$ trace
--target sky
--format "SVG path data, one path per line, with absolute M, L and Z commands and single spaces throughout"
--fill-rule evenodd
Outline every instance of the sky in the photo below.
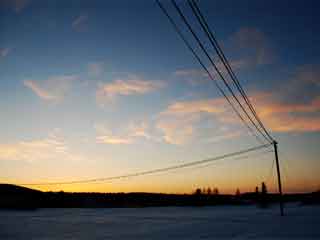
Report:
M 256 146 L 260 144 L 248 131 L 188 50 L 154 1 L 80 1 L 0 0 L 0 15 L 0 182 L 19 184 L 78 180 L 109 177 L 159 168 L 205 159 Z M 200 0 L 199 6 L 262 121 L 279 144 L 279 155 L 285 192 L 305 192 L 318 190 L 320 186 L 319 144 L 320 140 L 320 49 L 319 16 L 317 12 L 320 4 L 316 1 L 212 1 Z M 220 192 L 233 193 L 237 187 L 242 191 L 251 191 L 264 180 L 271 191 L 277 191 L 273 148 L 235 158 L 218 161 L 211 164 L 152 175 L 106 182 L 68 185 L 32 186 L 42 190 L 120 192 L 140 191 L 159 192 L 191 192 L 196 188 L 218 187 Z M 218 65 L 218 60 L 195 19 L 186 1 L 177 1 L 200 37 Z M 161 1 L 178 24 L 189 41 L 196 45 L 169 1 Z M 222 86 L 222 82 L 210 67 L 216 80 Z

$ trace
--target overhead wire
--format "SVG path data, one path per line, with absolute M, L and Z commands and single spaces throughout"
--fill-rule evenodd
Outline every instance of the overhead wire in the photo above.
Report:
M 255 156 L 256 155 L 263 156 L 267 154 L 275 152 L 272 150 L 266 150 L 262 152 L 255 152 L 255 154 L 246 155 L 230 159 L 231 161 L 235 160 L 236 161 L 244 159 L 248 159 Z M 222 163 L 220 162 L 211 162 L 209 163 L 204 165 L 196 166 L 193 168 L 191 169 L 199 169 L 212 166 L 213 165 L 218 163 Z
M 171 0 L 172 3 L 182 20 L 185 24 L 193 36 L 204 53 L 207 57 L 214 68 L 231 94 L 233 98 L 238 104 L 249 120 L 254 126 L 259 133 L 265 138 L 267 142 L 271 142 L 269 138 L 265 135 L 253 120 L 241 103 L 224 77 L 210 56 L 197 35 L 182 12 L 180 8 L 176 3 L 175 0 Z
M 206 34 L 219 57 L 237 88 L 245 102 L 249 108 L 255 118 L 262 129 L 266 134 L 271 141 L 274 141 L 273 137 L 272 137 L 266 129 L 264 125 L 258 115 L 250 100 L 247 96 L 245 92 L 231 66 L 214 35 L 211 30 L 206 20 L 196 2 L 196 1 L 192 0 L 188 0 L 188 3 L 193 13 L 196 17 L 202 28 Z
M 260 144 L 264 144 L 263 140 L 260 138 L 245 120 L 237 109 L 233 104 L 229 98 L 225 93 L 224 91 L 214 79 L 214 78 L 208 69 L 202 61 L 198 55 L 184 36 L 178 26 L 165 8 L 160 2 L 159 0 L 155 0 L 160 8 L 168 19 L 169 21 L 172 25 L 174 29 L 182 40 L 186 46 L 191 52 L 208 75 L 209 77 L 213 82 L 219 91 L 227 101 L 232 108 L 233 110 L 250 132 L 257 140 Z
M 63 185 L 76 184 L 96 182 L 109 181 L 126 178 L 136 177 L 140 176 L 153 174 L 162 172 L 166 172 L 177 169 L 180 169 L 207 163 L 233 157 L 235 156 L 242 155 L 246 153 L 255 151 L 261 149 L 270 147 L 270 144 L 263 144 L 265 145 L 261 145 L 243 150 L 231 153 L 226 154 L 219 156 L 207 159 L 195 161 L 177 165 L 167 167 L 163 168 L 159 168 L 150 170 L 127 174 L 123 175 L 109 177 L 101 178 L 97 178 L 82 180 L 65 181 L 57 182 L 51 182 L 29 183 L 22 183 L 19 185 L 26 186 L 38 186 L 43 185 L 47 186 L 52 185 Z

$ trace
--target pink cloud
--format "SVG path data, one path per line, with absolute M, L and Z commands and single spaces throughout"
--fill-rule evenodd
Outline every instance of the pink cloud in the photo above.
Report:
M 254 101 L 257 103 L 257 107 L 259 116 L 263 119 L 266 124 L 272 131 L 279 132 L 307 132 L 320 131 L 320 97 L 317 97 L 307 103 L 302 104 L 292 103 L 284 103 L 277 100 L 271 101 L 273 95 L 270 93 L 268 98 L 266 94 L 262 94 L 262 97 L 257 94 L 253 97 Z
M 105 102 L 109 102 L 120 96 L 139 95 L 145 94 L 156 90 L 162 87 L 163 87 L 163 83 L 158 81 L 149 81 L 141 79 L 135 77 L 131 77 L 128 79 L 118 79 L 110 83 L 101 84 L 97 90 L 96 95 L 97 100 L 100 105 L 104 105 Z
M 96 128 L 97 135 L 96 139 L 98 143 L 115 145 L 132 144 L 136 143 L 138 139 L 153 139 L 153 137 L 149 134 L 148 129 L 148 124 L 145 122 L 135 123 L 137 122 L 132 122 L 126 127 L 122 127 L 120 132 L 118 128 L 114 129 L 109 127 L 109 126 L 98 124 L 95 125 L 95 130 Z
M 23 82 L 24 86 L 28 87 L 30 89 L 39 97 L 44 100 L 50 101 L 54 101 L 56 102 L 62 100 L 69 90 L 73 81 L 77 80 L 77 76 L 73 75 L 64 75 L 60 76 L 54 76 L 42 81 L 32 80 L 24 80 Z

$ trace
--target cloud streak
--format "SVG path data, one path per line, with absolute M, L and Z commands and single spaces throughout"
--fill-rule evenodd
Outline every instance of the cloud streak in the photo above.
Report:
M 273 131 L 282 132 L 311 132 L 320 131 L 320 99 L 319 95 L 320 87 L 320 72 L 318 66 L 314 65 L 300 66 L 287 81 L 283 85 L 279 85 L 277 91 L 261 92 L 252 94 L 252 100 L 256 103 L 259 115 Z
M 128 79 L 118 79 L 110 83 L 101 84 L 98 88 L 96 94 L 97 101 L 102 105 L 104 105 L 104 103 L 109 102 L 120 96 L 141 95 L 152 92 L 156 90 L 161 88 L 163 85 L 161 82 L 157 81 L 149 81 L 141 79 L 134 77 L 132 77 Z
M 214 98 L 210 99 L 206 99 L 183 101 L 177 101 L 169 104 L 165 111 L 160 112 L 156 126 L 163 134 L 163 138 L 167 143 L 180 145 L 185 144 L 191 141 L 195 138 L 204 138 L 202 126 L 204 126 L 213 138 L 211 136 L 206 140 L 209 142 L 228 139 L 243 136 L 242 124 L 240 120 L 232 113 L 230 108 L 224 98 Z M 315 132 L 320 131 L 320 97 L 316 96 L 305 102 L 286 102 L 277 96 L 287 94 L 281 91 L 277 92 L 260 91 L 252 94 L 251 100 L 256 107 L 258 114 L 268 129 L 274 132 L 296 133 Z M 305 82 L 310 83 L 310 79 Z
M 59 159 L 66 160 L 79 160 L 83 159 L 77 154 L 71 153 L 66 143 L 61 135 L 60 131 L 54 129 L 46 138 L 29 140 L 20 141 L 13 143 L 5 143 L 0 144 L 0 159 L 10 161 L 24 161 L 28 162 L 43 161 L 55 161 Z
M 192 85 L 198 85 L 209 79 L 209 77 L 206 71 L 205 72 L 202 68 L 200 69 L 180 69 L 174 72 L 174 76 L 181 77 L 185 79 Z M 250 67 L 249 66 L 248 62 L 244 59 L 239 59 L 241 60 L 232 60 L 229 62 L 231 67 L 234 71 L 241 70 L 246 69 L 244 68 Z M 216 61 L 215 62 L 215 63 L 217 67 L 220 71 L 221 73 L 226 79 L 228 82 L 228 77 L 226 77 L 227 71 L 224 66 L 222 62 Z M 208 69 L 211 74 L 214 78 L 216 78 L 220 79 L 219 75 L 214 68 L 215 67 L 208 67 Z
M 128 127 L 122 128 L 122 131 L 117 132 L 119 133 L 115 133 L 110 128 L 104 125 L 99 124 L 95 125 L 95 127 L 97 134 L 97 138 L 96 136 L 97 143 L 105 144 L 118 145 L 124 145 L 136 143 L 138 139 L 152 139 L 151 135 L 148 132 L 148 123 L 144 122 L 137 123 L 131 122 Z
M 193 126 L 195 121 L 194 117 L 190 116 L 184 116 L 186 117 L 181 117 L 163 118 L 159 119 L 157 123 L 156 124 L 156 128 L 160 130 L 163 134 L 163 140 L 167 143 L 177 145 L 182 145 L 187 143 L 193 135 L 194 131 L 194 126 Z
M 320 97 L 317 97 L 307 103 L 286 103 L 278 101 L 271 101 L 272 97 L 272 93 L 267 94 L 256 94 L 253 99 L 257 104 L 258 108 L 258 113 L 260 116 L 271 130 L 277 132 L 309 132 L 320 131 Z
M 73 75 L 62 75 L 64 76 L 59 76 L 51 77 L 47 79 L 42 81 L 32 80 L 24 80 L 23 83 L 26 87 L 33 91 L 34 95 L 35 94 L 43 100 L 57 102 L 62 100 L 65 96 L 69 90 L 72 84 L 77 78 L 77 76 Z
M 226 128 L 223 128 L 223 124 L 234 125 L 234 120 L 223 98 L 217 98 L 213 99 L 206 99 L 183 101 L 177 101 L 170 104 L 164 111 L 159 114 L 156 126 L 163 134 L 164 141 L 170 144 L 182 145 L 188 143 L 196 138 L 205 138 L 209 141 L 208 133 L 210 132 L 210 142 L 214 139 L 218 140 L 218 138 L 221 140 L 231 137 L 231 134 L 225 131 Z
M 230 59 L 228 57 L 229 63 L 232 68 L 236 73 L 242 71 L 249 69 L 251 70 L 256 67 L 261 65 L 270 64 L 276 59 L 275 54 L 269 42 L 267 37 L 264 33 L 257 29 L 253 28 L 243 27 L 233 34 L 228 41 L 226 41 L 227 48 L 230 52 L 234 53 Z M 198 85 L 203 83 L 209 79 L 208 74 L 202 69 L 179 69 L 174 72 L 175 76 L 180 77 L 187 80 L 191 85 Z M 214 58 L 212 59 L 220 72 L 227 81 L 231 81 L 230 77 L 227 75 L 227 71 L 221 61 Z M 220 77 L 213 66 L 209 65 L 208 69 L 214 78 L 220 79 Z

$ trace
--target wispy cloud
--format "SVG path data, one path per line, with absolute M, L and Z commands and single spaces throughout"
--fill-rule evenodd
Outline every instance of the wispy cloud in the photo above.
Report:
M 320 99 L 319 95 L 320 89 L 320 73 L 319 66 L 315 65 L 305 65 L 297 68 L 293 73 L 291 77 L 279 83 L 277 89 L 270 91 L 253 93 L 252 98 L 258 108 L 259 113 L 266 123 L 273 131 L 284 132 L 309 132 L 320 131 Z
M 0 57 L 5 57 L 10 53 L 11 49 L 9 48 L 0 48 Z
M 196 126 L 199 125 L 204 118 L 209 117 L 218 132 L 215 133 L 215 139 L 221 140 L 241 136 L 239 129 L 242 125 L 241 121 L 232 114 L 229 107 L 221 97 L 216 99 L 212 99 L 178 102 L 172 103 L 165 111 L 161 113 L 157 125 L 158 128 L 163 131 L 165 140 L 169 143 L 176 144 L 182 144 L 186 143 L 196 135 L 199 130 Z M 314 97 L 311 101 L 304 103 L 290 103 L 282 101 L 275 96 L 278 93 L 268 92 L 257 92 L 252 94 L 251 100 L 255 103 L 258 114 L 267 127 L 274 132 L 311 132 L 320 131 L 320 97 Z M 224 126 L 232 127 L 227 131 L 220 131 Z
M 273 91 L 260 91 L 252 92 L 250 98 L 256 107 L 258 114 L 269 130 L 275 132 L 311 132 L 320 131 L 320 101 L 319 92 L 320 88 L 318 78 L 320 75 L 315 68 L 301 68 L 300 67 L 293 79 L 286 81 L 286 87 L 280 87 Z M 218 141 L 238 137 L 244 134 L 241 121 L 231 111 L 231 109 L 224 98 L 205 99 L 184 101 L 177 101 L 170 104 L 164 111 L 159 114 L 156 125 L 159 130 L 162 131 L 164 140 L 169 143 L 174 144 L 185 144 L 198 137 L 204 138 L 201 128 L 205 127 L 212 137 L 208 137 L 206 141 Z M 316 89 L 316 94 L 308 94 L 308 96 L 301 97 L 301 89 L 306 88 Z M 300 98 L 293 100 L 291 94 L 295 88 L 300 94 Z M 209 118 L 209 122 L 205 120 Z
M 35 81 L 31 80 L 25 80 L 24 83 L 25 86 L 30 88 L 33 92 L 41 98 L 47 100 L 56 100 L 57 97 L 53 95 L 50 94 L 49 91 L 46 90 L 39 86 Z
M 291 75 L 289 80 L 284 84 L 280 84 L 280 89 L 281 93 L 284 93 L 277 97 L 279 97 L 288 101 L 294 102 L 305 101 L 305 102 L 310 101 L 319 95 L 320 87 L 320 65 L 306 64 L 308 65 L 299 66 Z M 307 94 L 300 95 L 302 92 Z
M 104 69 L 104 63 L 102 62 L 92 62 L 88 64 L 88 73 L 90 76 L 97 77 L 101 75 L 103 73 Z
M 276 59 L 276 55 L 273 50 L 267 36 L 262 32 L 255 28 L 249 28 L 245 27 L 240 29 L 232 35 L 228 41 L 226 41 L 225 48 L 234 54 L 229 57 L 229 62 L 232 68 L 236 73 L 242 71 L 255 69 L 258 66 L 272 63 Z M 186 80 L 192 85 L 198 85 L 208 81 L 209 78 L 206 72 L 201 68 L 195 69 L 178 69 L 174 74 L 176 76 Z M 226 80 L 229 81 L 230 79 L 224 66 L 222 62 L 216 58 L 213 58 L 215 64 L 219 70 Z M 214 78 L 220 79 L 219 75 L 216 71 L 213 66 L 209 66 L 208 69 Z
M 148 93 L 156 90 L 162 87 L 163 83 L 159 81 L 149 81 L 145 80 L 135 77 L 131 77 L 127 79 L 117 79 L 110 83 L 101 84 L 98 88 L 96 94 L 97 101 L 100 105 L 104 105 L 107 102 L 113 101 L 116 97 L 120 96 L 139 95 L 140 95 Z
M 131 144 L 132 142 L 131 138 L 130 138 L 115 136 L 111 134 L 107 135 L 105 135 L 97 136 L 97 141 L 98 143 L 109 144 L 115 145 L 124 144 Z
M 96 124 L 95 127 L 97 134 L 97 135 L 96 139 L 98 143 L 107 144 L 117 145 L 126 144 L 132 144 L 136 142 L 137 140 L 142 139 L 152 139 L 151 135 L 148 132 L 149 125 L 145 122 L 135 123 L 136 122 L 132 122 L 126 127 L 120 128 L 120 130 L 115 131 L 111 128 L 106 126 L 107 125 Z
M 272 96 L 272 93 L 267 94 L 263 94 L 259 93 L 261 94 L 256 94 L 253 98 L 257 104 L 258 108 L 258 113 L 263 120 L 266 124 L 272 131 L 281 132 L 307 132 L 320 131 L 320 97 L 317 97 L 306 103 L 290 103 L 282 102 L 278 100 L 272 100 L 277 98 Z
M 167 109 L 161 114 L 163 115 L 181 115 L 188 114 L 207 113 L 221 113 L 225 112 L 225 104 L 223 100 L 224 99 L 215 98 L 217 99 L 204 99 L 188 101 L 181 101 L 175 102 L 169 105 Z
M 230 113 L 229 109 L 226 105 L 224 99 L 217 98 L 215 99 L 206 99 L 182 101 L 177 101 L 170 104 L 167 109 L 159 114 L 157 121 L 156 126 L 163 134 L 163 138 L 167 143 L 180 145 L 188 143 L 198 137 L 206 138 L 207 143 L 209 140 L 209 131 L 211 142 L 215 137 L 215 141 L 226 139 L 230 137 L 234 137 L 237 135 L 232 135 L 222 126 L 225 124 L 234 125 L 233 117 Z M 229 131 L 233 131 L 231 127 Z
M 23 84 L 34 92 L 40 98 L 48 101 L 52 101 L 56 102 L 61 100 L 67 93 L 71 86 L 72 82 L 76 80 L 78 76 L 72 75 L 63 75 L 61 76 L 54 76 L 42 81 L 32 80 L 25 80 L 24 79 Z
M 175 71 L 174 74 L 175 76 L 184 78 L 185 79 L 192 85 L 198 85 L 203 83 L 209 79 L 207 72 L 205 72 L 202 68 L 200 69 L 180 69 Z M 248 67 L 248 63 L 245 59 L 241 59 L 239 60 L 234 60 L 230 61 L 230 65 L 234 71 L 242 70 Z M 225 78 L 227 71 L 223 65 L 223 63 L 219 61 L 215 61 L 216 66 L 217 66 L 221 73 Z M 211 73 L 214 78 L 220 78 L 214 67 L 208 67 L 209 72 Z M 228 78 L 225 79 L 228 80 Z
M 194 131 L 194 125 L 195 121 L 194 117 L 189 115 L 190 116 L 181 117 L 177 117 L 177 116 L 169 118 L 168 116 L 165 118 L 161 118 L 157 121 L 156 126 L 163 134 L 163 137 L 164 141 L 170 144 L 181 145 L 187 143 L 193 135 Z
M 243 57 L 247 58 L 247 61 L 254 65 L 259 65 L 272 63 L 275 58 L 275 54 L 268 39 L 267 35 L 258 29 L 254 28 L 246 27 L 242 27 L 232 36 L 230 40 L 232 45 L 235 50 L 239 52 L 243 51 L 245 53 Z
M 83 158 L 76 154 L 71 153 L 65 141 L 62 136 L 61 131 L 55 128 L 46 138 L 29 140 L 19 141 L 14 143 L 10 143 L 0 144 L 0 160 L 19 161 L 25 161 L 29 162 L 38 161 L 56 161 L 57 159 L 68 160 L 80 160 Z
M 87 21 L 88 23 L 88 15 L 84 14 L 82 15 L 81 15 L 77 17 L 73 20 L 71 25 L 73 26 L 71 27 L 77 31 L 83 31 L 87 30 L 88 26 Z

